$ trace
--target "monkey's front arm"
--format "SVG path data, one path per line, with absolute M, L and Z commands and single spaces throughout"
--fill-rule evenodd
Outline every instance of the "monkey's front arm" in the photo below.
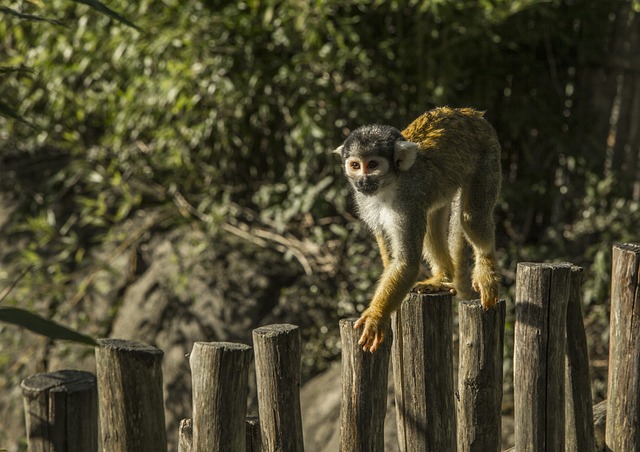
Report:
M 419 258 L 409 263 L 403 263 L 394 260 L 387 265 L 378 284 L 373 300 L 354 325 L 355 330 L 364 327 L 358 343 L 362 346 L 364 351 L 375 352 L 384 340 L 389 327 L 391 313 L 398 308 L 416 280 L 419 270 Z

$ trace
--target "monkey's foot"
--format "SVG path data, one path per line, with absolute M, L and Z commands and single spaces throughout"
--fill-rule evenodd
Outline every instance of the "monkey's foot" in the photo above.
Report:
M 376 315 L 368 308 L 363 312 L 361 316 L 354 325 L 354 329 L 359 329 L 360 327 L 364 327 L 360 338 L 358 344 L 362 346 L 364 351 L 368 351 L 372 353 L 376 351 L 385 339 L 386 333 L 386 329 L 389 327 L 388 322 Z
M 420 282 L 419 282 L 414 286 L 413 291 L 423 294 L 430 293 L 439 293 L 446 292 L 455 295 L 456 291 L 452 282 L 449 278 L 442 274 L 437 274 Z
M 495 260 L 491 258 L 483 258 L 480 262 L 476 262 L 472 277 L 472 285 L 474 290 L 480 293 L 481 304 L 485 310 L 489 309 L 494 307 L 498 300 L 500 280 L 500 277 L 496 269 L 497 266 Z

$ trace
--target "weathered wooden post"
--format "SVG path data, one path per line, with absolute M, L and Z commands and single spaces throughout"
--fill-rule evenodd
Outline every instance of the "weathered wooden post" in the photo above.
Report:
M 342 387 L 340 435 L 341 441 L 340 450 L 344 452 L 358 451 L 365 452 L 384 452 L 384 422 L 386 411 L 388 384 L 389 356 L 392 342 L 391 333 L 385 340 L 380 348 L 374 353 L 364 352 L 358 342 L 362 329 L 354 330 L 355 319 L 341 319 L 340 324 L 342 347 L 342 369 L 341 373 Z
M 285 451 L 304 451 L 300 399 L 300 376 L 301 342 L 298 326 L 293 325 L 281 324 L 266 326 L 253 330 L 253 335 L 259 410 L 262 438 L 262 448 L 264 452 Z
M 178 448 L 178 452 L 191 452 L 193 444 L 193 424 L 192 419 L 181 419 L 179 427 Z
M 551 264 L 519 263 L 517 267 L 516 290 L 516 320 L 514 340 L 515 451 L 521 452 L 564 451 L 564 424 L 565 335 L 567 306 L 571 284 L 571 264 Z
M 245 423 L 248 388 L 248 371 L 251 361 L 251 347 L 243 344 L 224 342 L 195 342 L 189 360 L 192 373 L 193 413 L 193 439 L 192 448 L 193 452 L 205 452 L 213 450 L 234 452 L 246 450 L 246 427 Z
M 591 388 L 591 381 L 589 373 L 589 362 L 587 344 L 582 313 L 582 297 L 581 293 L 582 267 L 571 266 L 571 287 L 568 300 L 566 333 L 567 341 L 565 384 L 565 394 L 566 398 L 565 409 L 566 428 L 565 435 L 565 451 L 570 452 L 595 451 L 595 445 Z
M 71 370 L 63 370 L 55 372 L 32 375 L 21 382 L 24 400 L 28 447 L 28 451 L 60 451 L 98 451 L 98 399 L 96 378 L 94 374 L 88 372 Z
M 458 305 L 460 340 L 458 384 L 458 394 L 459 398 L 457 414 L 458 422 L 458 451 L 463 452 L 471 451 L 482 452 L 501 451 L 501 414 L 503 375 L 503 352 L 506 309 L 504 300 L 500 300 L 494 309 L 484 310 L 479 300 L 460 301 Z
M 246 417 L 246 452 L 261 452 L 261 448 L 262 444 L 261 439 L 259 416 L 252 415 Z
M 99 339 L 96 351 L 96 362 L 99 398 L 99 407 L 102 443 L 103 450 L 111 452 L 128 452 L 167 451 L 161 364 L 163 353 L 160 349 L 142 343 L 113 339 Z
M 606 442 L 608 450 L 617 451 L 640 451 L 640 244 L 622 244 L 613 246 L 611 294 L 611 307 L 608 386 L 606 429 Z
M 401 451 L 429 451 L 446 452 L 456 450 L 456 417 L 454 399 L 452 344 L 452 297 L 448 294 L 422 294 L 410 293 L 404 301 L 400 309 L 392 315 L 393 347 L 392 356 L 396 403 L 399 447 Z

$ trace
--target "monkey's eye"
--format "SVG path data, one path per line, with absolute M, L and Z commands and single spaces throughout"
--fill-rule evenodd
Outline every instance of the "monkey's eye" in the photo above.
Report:
M 352 161 L 350 164 L 351 169 L 355 170 L 359 170 L 361 166 L 359 162 L 355 161 Z
M 374 160 L 369 162 L 368 161 L 367 168 L 371 170 L 372 170 L 376 169 L 379 165 L 380 164 L 376 161 Z

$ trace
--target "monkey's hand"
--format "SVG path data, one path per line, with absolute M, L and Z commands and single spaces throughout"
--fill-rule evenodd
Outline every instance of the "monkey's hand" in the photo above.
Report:
M 389 329 L 389 320 L 384 318 L 370 309 L 370 307 L 363 312 L 361 316 L 354 325 L 354 330 L 364 326 L 362 334 L 358 342 L 358 344 L 362 346 L 364 351 L 368 351 L 372 353 L 376 351 L 385 339 L 387 327 Z

